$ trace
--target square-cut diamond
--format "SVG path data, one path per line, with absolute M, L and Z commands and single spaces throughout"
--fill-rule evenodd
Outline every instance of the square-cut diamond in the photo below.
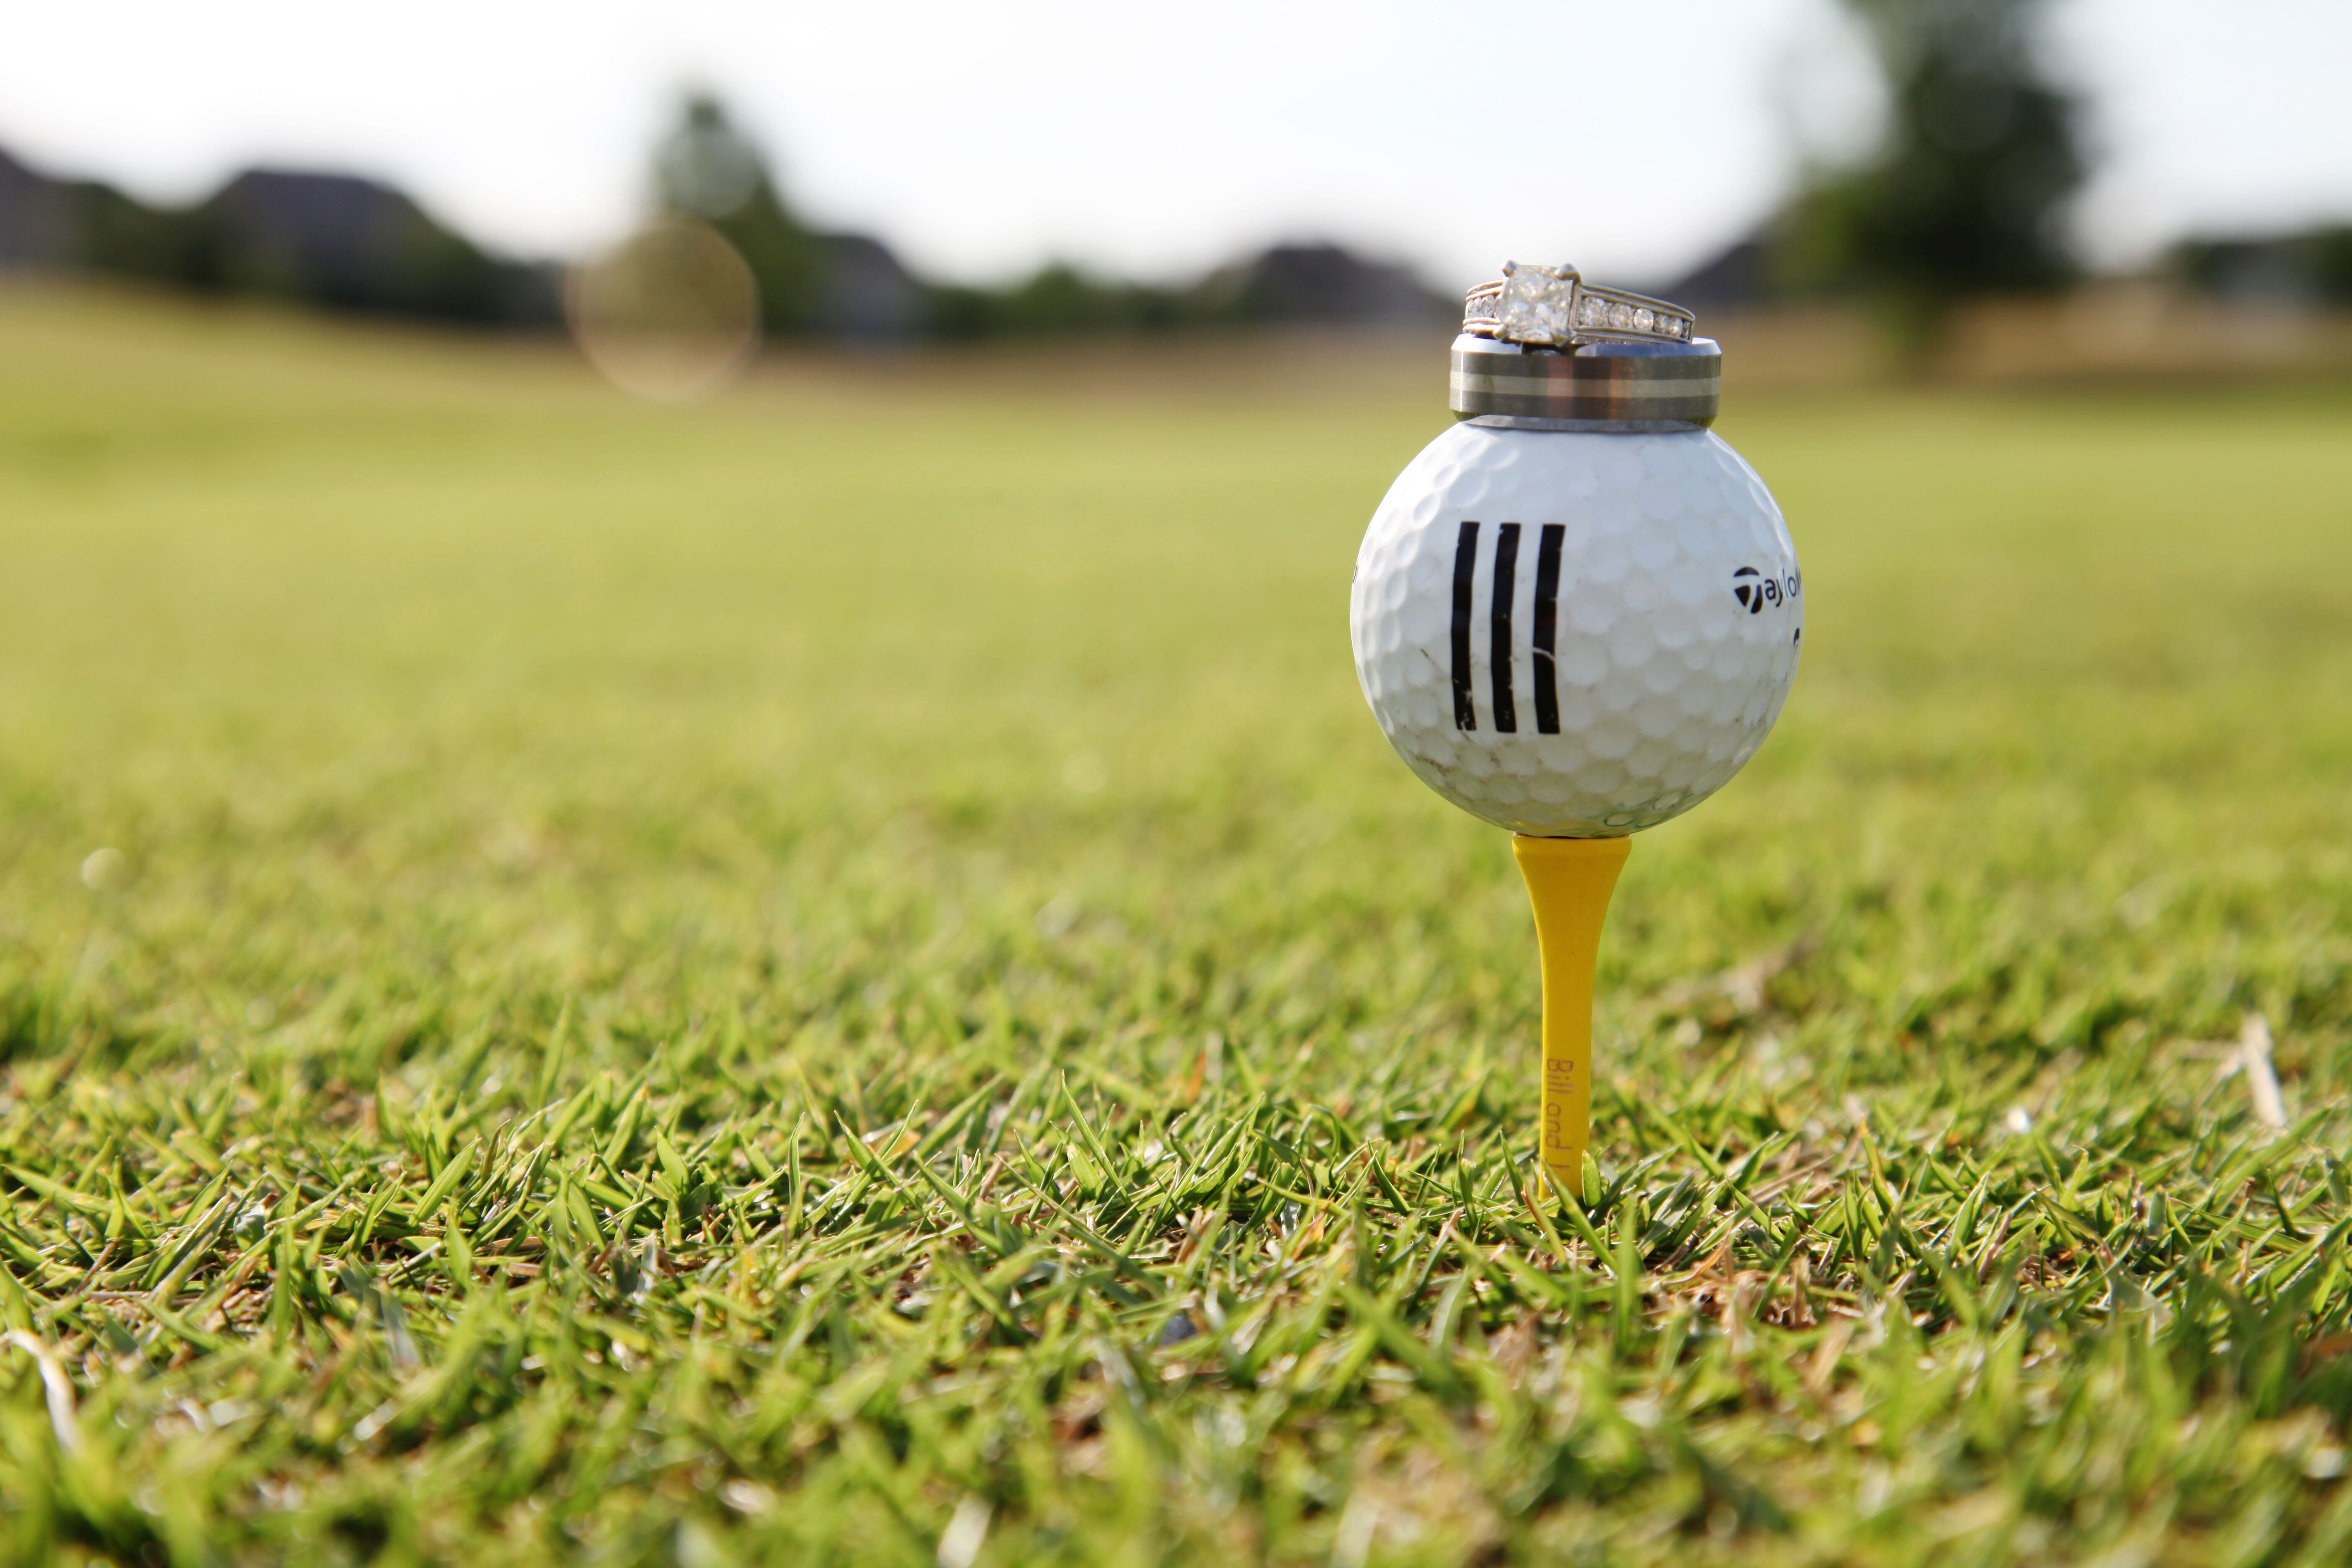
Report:
M 1503 290 L 1493 308 L 1503 336 L 1510 341 L 1552 345 L 1566 340 L 1571 331 L 1570 310 L 1577 276 L 1575 270 L 1513 263 L 1507 267 Z

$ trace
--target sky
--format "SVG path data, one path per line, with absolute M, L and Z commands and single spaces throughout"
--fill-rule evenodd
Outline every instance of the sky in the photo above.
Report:
M 1876 105 L 1866 54 L 1833 0 L 1650 0 L 1645 4 L 1412 4 L 1403 0 L 1188 0 L 1181 5 L 1059 0 L 894 0 L 883 6 L 782 0 L 412 0 L 398 7 L 282 0 L 84 0 L 46 6 L 17 0 L 0 47 L 0 145 L 48 172 L 105 177 L 154 200 L 192 200 L 250 163 L 334 169 L 390 178 L 474 237 L 517 255 L 578 256 L 625 233 L 642 207 L 647 151 L 690 86 L 715 89 L 770 149 L 789 197 L 813 223 L 876 234 L 931 276 L 996 281 L 1055 258 L 1131 277 L 1180 278 L 1277 239 L 1333 237 L 1460 287 L 1511 258 L 1577 262 L 1599 280 L 1656 281 L 1675 275 L 1769 214 L 1806 159 L 1865 144 Z M 2099 262 L 2127 266 L 2184 232 L 2274 228 L 2352 215 L 2352 131 L 2339 79 L 2352 59 L 2352 2 L 2337 0 L 2059 0 L 2053 12 L 2053 60 L 2087 97 L 2099 172 L 2079 212 L 2085 247 Z

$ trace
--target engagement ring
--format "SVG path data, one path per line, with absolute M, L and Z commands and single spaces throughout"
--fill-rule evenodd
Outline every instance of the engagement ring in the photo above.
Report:
M 1553 347 L 1606 340 L 1692 342 L 1695 331 L 1695 316 L 1683 307 L 1622 289 L 1597 288 L 1585 282 L 1575 267 L 1553 267 L 1511 262 L 1505 265 L 1503 278 L 1471 289 L 1466 297 L 1463 330 L 1467 333 L 1517 343 Z

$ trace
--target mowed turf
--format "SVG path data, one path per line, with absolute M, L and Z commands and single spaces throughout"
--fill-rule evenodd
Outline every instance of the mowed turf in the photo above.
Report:
M 1442 350 L 1192 348 L 1122 374 L 1113 353 L 784 363 L 699 409 L 628 405 L 551 346 L 429 339 L 18 287 L 0 304 L 0 1539 L 23 1561 L 775 1563 L 2340 1563 L 2352 1554 L 2349 1085 L 2352 1075 L 2352 387 L 1733 395 L 1723 427 L 1780 495 L 1807 569 L 1807 656 L 1778 734 L 1721 796 L 1637 842 L 1603 942 L 1594 1171 L 1570 1205 L 1530 1164 L 1538 991 L 1528 914 L 1504 837 L 1432 797 L 1387 751 L 1353 684 L 1345 610 L 1356 540 L 1390 477 L 1444 424 Z

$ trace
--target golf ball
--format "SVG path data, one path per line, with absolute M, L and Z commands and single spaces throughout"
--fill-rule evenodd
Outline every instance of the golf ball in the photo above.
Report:
M 1605 837 L 1637 831 L 1678 815 L 1722 786 L 1754 753 L 1776 721 L 1796 670 L 1802 630 L 1802 585 L 1795 552 L 1778 506 L 1752 468 L 1712 431 L 1650 435 L 1500 428 L 1463 422 L 1439 437 L 1397 478 L 1374 516 L 1360 550 L 1351 595 L 1351 636 L 1360 687 L 1389 741 L 1423 782 L 1466 812 L 1522 835 Z

